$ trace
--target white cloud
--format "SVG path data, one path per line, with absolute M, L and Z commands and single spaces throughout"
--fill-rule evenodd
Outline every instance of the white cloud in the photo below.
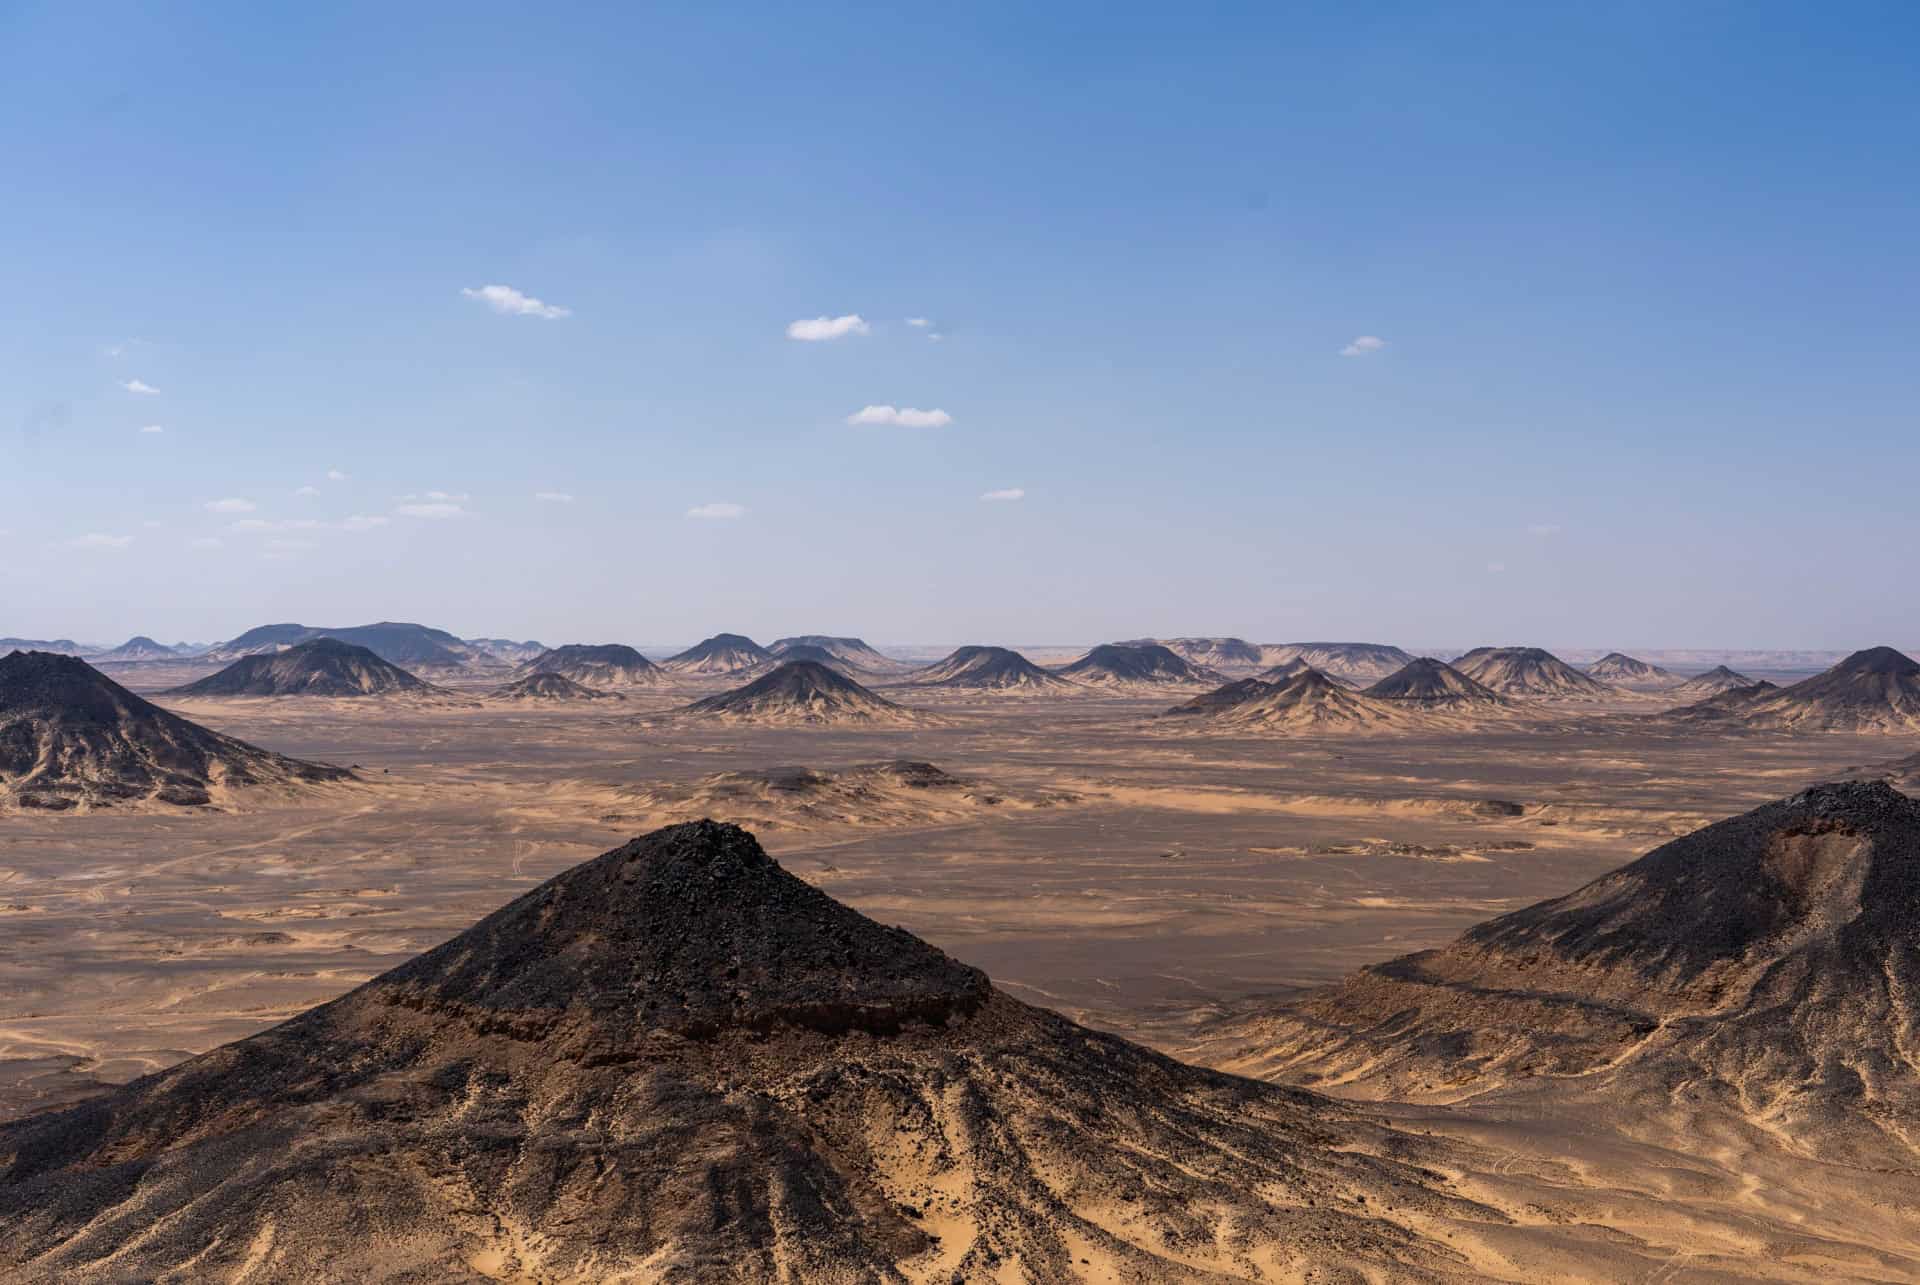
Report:
M 1005 502 L 1018 501 L 1024 499 L 1026 494 L 1023 488 L 1006 488 L 988 491 L 980 496 L 981 501 L 998 502 Z
M 906 323 L 910 326 L 923 329 L 931 326 L 932 322 L 929 318 L 921 317 L 915 317 L 906 319 Z
M 467 493 L 454 493 L 442 490 L 432 490 L 422 493 L 409 493 L 395 497 L 397 501 L 410 502 L 420 501 L 462 503 L 469 501 L 472 497 Z
M 161 434 L 165 431 L 163 426 L 155 424 L 143 426 L 138 430 L 141 434 Z
M 1559 534 L 1563 528 L 1558 524 L 1541 523 L 1531 525 L 1527 528 L 1530 534 L 1539 537 L 1548 537 Z
M 338 469 L 329 469 L 325 475 L 327 480 L 336 482 L 347 480 L 350 474 Z
M 215 537 L 203 537 L 195 538 L 189 541 L 189 547 L 197 549 L 216 549 L 223 546 L 223 542 Z
M 427 519 L 442 519 L 463 516 L 465 511 L 460 504 L 448 502 L 417 502 L 400 504 L 395 511 L 398 515 Z
M 1507 570 L 1506 563 L 1498 561 L 1492 561 L 1487 564 L 1487 572 L 1495 574 L 1503 573 Z
M 319 488 L 311 485 L 302 485 L 293 493 L 297 496 L 316 496 L 320 494 Z
M 935 428 L 952 424 L 952 417 L 942 409 L 922 410 L 910 407 L 897 408 L 891 405 L 870 405 L 847 417 L 846 423 L 857 425 L 885 425 L 909 428 Z
M 67 542 L 68 547 L 76 549 L 91 550 L 118 550 L 125 549 L 133 543 L 133 537 L 125 535 L 113 535 L 95 532 L 78 537 Z
M 265 531 L 275 529 L 276 524 L 270 521 L 262 519 L 239 519 L 229 524 L 230 529 L 237 531 Z
M 507 285 L 490 284 L 477 288 L 463 288 L 461 293 L 465 296 L 485 303 L 494 311 L 503 315 L 528 316 L 550 320 L 565 318 L 571 315 L 570 309 L 548 304 Z
M 131 393 L 150 396 L 159 394 L 160 390 L 156 387 L 152 386 L 137 378 L 119 381 L 121 387 Z
M 791 339 L 803 341 L 823 341 L 841 338 L 850 334 L 866 335 L 870 333 L 870 324 L 857 314 L 848 314 L 839 317 L 831 318 L 824 316 L 793 321 L 786 328 L 786 335 Z
M 391 520 L 385 516 L 353 515 L 344 520 L 341 525 L 344 530 L 356 532 L 369 530 L 388 525 Z
M 1342 357 L 1359 357 L 1374 354 L 1384 349 L 1387 345 L 1386 341 L 1376 336 L 1363 335 L 1356 338 L 1339 351 Z
M 944 339 L 944 335 L 939 332 L 929 332 L 926 337 L 931 341 L 940 341 Z
M 252 500 L 236 497 L 229 497 L 205 503 L 205 507 L 208 511 L 216 513 L 247 513 L 256 511 L 257 505 Z
M 714 502 L 696 506 L 688 510 L 686 516 L 695 519 L 736 519 L 742 517 L 747 511 L 745 507 L 739 504 L 730 502 Z
M 550 503 L 567 504 L 574 503 L 576 497 L 569 493 L 554 491 L 540 491 L 535 493 L 534 498 L 538 501 Z

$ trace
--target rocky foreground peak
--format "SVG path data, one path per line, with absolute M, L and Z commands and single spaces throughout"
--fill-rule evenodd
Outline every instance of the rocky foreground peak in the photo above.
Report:
M 893 1032 L 909 1021 L 938 1024 L 979 1007 L 990 989 L 986 976 L 912 936 L 868 919 L 785 871 L 739 826 L 702 821 L 665 828 L 575 867 L 489 916 L 450 942 L 387 975 L 376 984 L 377 997 L 412 1007 L 441 1006 L 465 1014 L 515 1014 L 558 1022 L 569 1014 L 578 1035 L 619 1043 L 658 1029 L 696 1038 L 730 1028 L 765 1032 L 781 1025 L 827 1031 Z

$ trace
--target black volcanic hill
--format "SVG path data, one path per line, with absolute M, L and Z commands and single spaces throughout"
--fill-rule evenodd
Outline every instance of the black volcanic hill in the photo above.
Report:
M 47 640 L 37 640 L 8 637 L 0 639 L 0 656 L 13 651 L 32 652 L 41 652 L 60 655 L 79 656 L 90 654 L 91 649 L 82 647 L 71 639 Z
M 1169 716 L 1198 716 L 1203 725 L 1224 730 L 1287 733 L 1321 733 L 1384 730 L 1417 725 L 1420 717 L 1395 703 L 1378 701 L 1347 689 L 1320 671 L 1307 667 L 1283 682 L 1247 678 L 1165 712 Z
M 1354 680 L 1315 669 L 1313 665 L 1303 657 L 1296 656 L 1266 669 L 1254 676 L 1270 683 L 1284 683 L 1306 672 L 1320 673 L 1339 686 L 1350 688 L 1356 687 Z
M 744 830 L 699 821 L 658 831 L 560 874 L 436 949 L 288 1022 L 80 1104 L 0 1125 L 0 1274 L 12 1281 L 245 1280 L 249 1282 L 482 1279 L 715 1281 L 1072 1280 L 1185 1281 L 1247 1279 L 1254 1254 L 1286 1263 L 1295 1278 L 1467 1281 L 1471 1267 L 1438 1230 L 1492 1213 L 1448 1193 L 1442 1140 L 1392 1130 L 1337 1103 L 1192 1067 L 1006 997 L 982 974 L 901 930 L 877 924 L 781 869 Z
M 1197 696 L 1164 712 L 1163 717 L 1209 717 L 1258 699 L 1278 689 L 1281 683 L 1255 677 L 1238 680 Z
M 1481 647 L 1453 660 L 1452 668 L 1499 694 L 1538 699 L 1590 699 L 1609 696 L 1615 689 L 1574 668 L 1544 649 L 1535 647 Z
M 1672 688 L 1683 682 L 1679 676 L 1665 669 L 1620 652 L 1614 651 L 1585 667 L 1586 674 L 1604 682 L 1627 688 L 1651 689 Z
M 491 690 L 487 695 L 490 700 L 520 703 L 572 703 L 598 701 L 622 701 L 626 698 L 617 692 L 590 687 L 558 673 L 544 672 L 531 674 Z
M 1504 705 L 1509 703 L 1495 691 L 1435 658 L 1418 658 L 1395 673 L 1365 689 L 1363 694 L 1378 699 L 1400 701 L 1426 706 Z
M 1333 678 L 1360 683 L 1372 683 L 1402 668 L 1414 658 L 1399 647 L 1385 644 L 1343 642 L 1308 642 L 1273 645 L 1262 647 L 1262 662 L 1271 667 L 1297 659 L 1305 660 L 1309 666 Z
M 1676 697 L 1699 699 L 1710 697 L 1735 688 L 1754 686 L 1755 680 L 1724 665 L 1720 666 L 1683 681 L 1672 689 L 1672 695 Z
M 1222 676 L 1195 666 L 1164 646 L 1157 644 L 1104 644 L 1093 648 L 1084 657 L 1052 671 L 1057 675 L 1085 685 L 1117 688 L 1219 683 Z
M 818 649 L 852 670 L 878 674 L 906 672 L 911 666 L 887 656 L 857 637 L 818 635 L 800 635 L 778 639 L 766 648 L 771 656 L 783 659 L 819 659 L 814 652 L 800 649 Z
M 664 672 L 632 647 L 618 644 L 589 645 L 569 644 L 548 651 L 519 667 L 516 672 L 524 676 L 544 674 L 558 675 L 585 686 L 599 688 L 645 687 L 659 685 L 669 680 Z
M 1184 637 L 1159 639 L 1147 638 L 1131 640 L 1116 645 L 1130 646 L 1162 645 L 1196 666 L 1226 673 L 1261 667 L 1264 662 L 1263 648 L 1239 638 L 1228 637 Z
M 810 643 L 793 643 L 775 655 L 782 662 L 804 661 L 823 665 L 848 676 L 860 672 L 857 667 L 826 647 Z
M 450 669 L 499 663 L 490 653 L 443 630 L 412 623 L 380 622 L 369 625 L 338 628 L 280 624 L 257 627 L 204 653 L 207 660 L 221 662 L 274 652 L 324 637 L 363 647 L 389 663 L 410 669 Z
M 205 804 L 232 787 L 353 779 L 348 770 L 299 761 L 220 735 L 143 700 L 77 658 L 34 652 L 14 652 L 0 659 L 0 798 L 20 807 L 61 810 L 146 801 L 186 806 Z
M 1734 725 L 1739 724 L 1749 709 L 1782 690 L 1775 684 L 1764 680 L 1742 687 L 1727 687 L 1706 698 L 1687 705 L 1667 710 L 1654 717 L 1664 721 Z
M 1884 646 L 1858 651 L 1825 672 L 1746 705 L 1739 717 L 1747 726 L 1785 730 L 1902 733 L 1920 730 L 1920 664 L 1897 650 Z
M 260 697 L 283 696 L 343 697 L 402 695 L 445 695 L 443 691 L 379 657 L 370 650 L 331 638 L 318 638 L 282 651 L 248 656 L 199 681 L 172 690 L 167 694 L 185 697 Z
M 768 650 L 743 635 L 723 633 L 714 636 L 662 662 L 662 668 L 685 674 L 735 674 L 763 667 L 774 658 Z
M 132 663 L 179 659 L 179 654 L 173 649 L 145 636 L 135 636 L 117 648 L 91 657 L 91 663 Z
M 1002 647 L 969 645 L 958 648 L 940 661 L 912 675 L 905 685 L 977 690 L 1054 691 L 1071 690 L 1075 684 L 1034 664 L 1018 652 Z
M 1695 831 L 1569 894 L 1487 921 L 1442 950 L 1417 953 L 1369 969 L 1267 1020 L 1262 1063 L 1268 1072 L 1311 1080 L 1363 1071 L 1384 1095 L 1455 1097 L 1541 1076 L 1597 1076 L 1586 1091 L 1616 1104 L 1664 1101 L 1671 1094 L 1703 1095 L 1737 1103 L 1772 1132 L 1825 1134 L 1844 1146 L 1915 1145 L 1911 1122 L 1920 1117 L 1920 1075 L 1908 1041 L 1920 1018 L 1920 803 L 1878 782 L 1824 785 Z
M 883 698 L 830 667 L 809 661 L 791 661 L 739 688 L 691 703 L 682 712 L 688 716 L 764 724 L 909 723 L 915 719 L 909 710 Z

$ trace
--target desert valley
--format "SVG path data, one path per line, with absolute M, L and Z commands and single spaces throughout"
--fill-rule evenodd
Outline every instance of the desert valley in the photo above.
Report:
M 341 1278 L 948 1280 L 1920 1279 L 1915 898 L 1920 896 L 1920 666 L 1894 648 L 1869 647 L 1819 668 L 1664 666 L 1616 653 L 1576 665 L 1537 647 L 1486 647 L 1443 659 L 1379 644 L 1258 645 L 1231 638 L 1137 639 L 1056 654 L 984 645 L 894 657 L 851 637 L 715 638 L 668 656 L 611 643 L 543 648 L 385 623 L 342 630 L 276 625 L 188 655 L 142 638 L 83 659 L 69 642 L 31 643 L 0 658 L 0 1263 L 8 1280 L 291 1279 L 323 1253 Z

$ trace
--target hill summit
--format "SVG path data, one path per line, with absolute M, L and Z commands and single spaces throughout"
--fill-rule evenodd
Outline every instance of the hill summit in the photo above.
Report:
M 1073 683 L 1038 666 L 1016 651 L 1003 647 L 971 645 L 958 648 L 940 661 L 910 676 L 906 685 L 977 690 L 1065 691 L 1073 689 Z
M 1006 997 L 982 974 L 900 929 L 880 926 L 780 868 L 744 830 L 701 821 L 657 831 L 556 876 L 432 951 L 290 1021 L 77 1105 L 0 1125 L 0 1274 L 17 1281 L 195 1279 L 290 1281 L 372 1279 L 944 1280 L 1035 1279 L 1244 1280 L 1255 1253 L 1299 1279 L 1327 1269 L 1372 1279 L 1468 1279 L 1468 1262 L 1437 1237 L 1435 1220 L 1484 1216 L 1434 1171 L 1444 1143 L 1392 1130 L 1334 1102 L 1194 1068 Z
M 791 661 L 741 687 L 694 702 L 681 711 L 686 715 L 720 720 L 763 724 L 910 723 L 915 719 L 909 710 L 881 697 L 836 670 L 812 661 Z
M 276 696 L 351 697 L 403 695 L 422 696 L 448 694 L 373 653 L 370 649 L 323 636 L 282 651 L 250 655 L 207 677 L 167 693 L 183 697 L 272 697 Z
M 633 647 L 617 644 L 590 645 L 568 644 L 547 651 L 522 665 L 516 672 L 522 676 L 556 675 L 591 688 L 622 688 L 655 686 L 668 681 L 665 673 Z
M 1606 697 L 1615 691 L 1612 687 L 1574 668 L 1544 649 L 1536 647 L 1482 647 L 1469 652 L 1451 662 L 1454 669 L 1498 694 L 1536 699 L 1590 699 Z
M 695 675 L 715 675 L 736 674 L 760 668 L 773 659 L 772 653 L 746 636 L 721 632 L 663 661 L 662 667 L 673 672 Z
M 0 659 L 0 797 L 19 807 L 62 811 L 147 801 L 182 806 L 205 805 L 234 787 L 261 784 L 289 784 L 353 779 L 350 771 L 288 758 L 214 732 L 145 701 L 77 658 L 40 652 L 14 652 Z
M 1166 647 L 1158 644 L 1104 644 L 1095 647 L 1080 659 L 1052 671 L 1057 675 L 1081 684 L 1119 689 L 1219 683 L 1223 676 L 1194 665 Z

